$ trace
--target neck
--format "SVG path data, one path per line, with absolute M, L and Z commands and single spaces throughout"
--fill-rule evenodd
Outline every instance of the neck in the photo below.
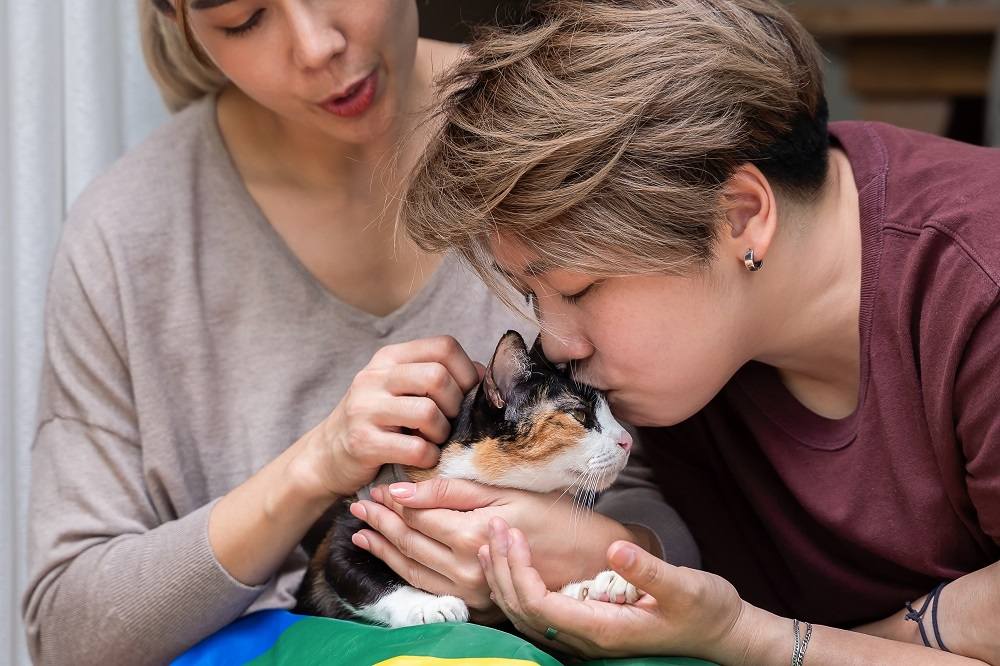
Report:
M 772 273 L 758 286 L 772 293 L 761 301 L 775 304 L 773 310 L 758 312 L 758 353 L 755 358 L 778 368 L 786 385 L 808 408 L 831 418 L 845 416 L 854 410 L 857 401 L 860 359 L 859 317 L 861 278 L 861 243 L 858 196 L 849 161 L 841 151 L 833 150 L 830 171 L 821 199 L 814 205 L 802 210 L 785 230 L 767 268 Z

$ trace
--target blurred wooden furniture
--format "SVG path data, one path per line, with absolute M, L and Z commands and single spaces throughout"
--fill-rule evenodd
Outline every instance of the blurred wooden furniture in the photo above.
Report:
M 792 4 L 790 8 L 800 21 L 824 44 L 832 44 L 843 54 L 848 88 L 861 102 L 860 115 L 866 119 L 881 120 L 941 133 L 947 124 L 951 100 L 956 97 L 987 97 L 990 85 L 990 66 L 994 44 L 1000 25 L 1000 3 L 964 2 L 939 3 L 909 2 L 890 4 L 851 4 L 827 1 L 820 4 Z

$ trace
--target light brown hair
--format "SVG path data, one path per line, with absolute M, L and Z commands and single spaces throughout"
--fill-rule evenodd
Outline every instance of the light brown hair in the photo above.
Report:
M 213 64 L 197 42 L 189 24 L 187 0 L 140 0 L 139 13 L 142 44 L 147 66 L 159 89 L 164 102 L 171 111 L 177 111 L 207 94 L 217 92 L 228 80 Z
M 465 58 L 446 80 L 441 130 L 415 171 L 401 211 L 401 222 L 419 245 L 427 251 L 457 250 L 495 288 L 503 284 L 488 250 L 489 239 L 501 233 L 532 248 L 548 266 L 603 276 L 650 272 L 682 274 L 708 263 L 724 220 L 721 201 L 726 181 L 740 164 L 755 163 L 781 195 L 807 201 L 821 189 L 827 170 L 827 120 L 818 49 L 811 37 L 779 3 L 766 0 L 556 0 L 541 7 L 530 21 L 513 29 L 489 29 L 474 40 Z

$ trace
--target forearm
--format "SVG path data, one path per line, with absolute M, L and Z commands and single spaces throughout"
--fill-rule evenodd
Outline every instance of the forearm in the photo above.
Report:
M 988 662 L 917 645 L 830 627 L 814 625 L 812 637 L 807 649 L 805 663 L 811 666 L 867 666 L 871 664 L 905 664 L 912 666 L 986 666 Z M 746 624 L 753 627 L 745 638 L 746 652 L 733 656 L 726 663 L 760 666 L 784 666 L 790 663 L 793 650 L 793 635 L 792 620 L 780 617 L 745 604 L 744 612 L 754 617 Z
M 299 543 L 306 532 L 336 498 L 325 491 L 311 477 L 306 449 L 315 431 L 311 431 L 245 482 L 228 493 L 215 506 L 209 520 L 209 540 L 220 565 L 234 578 L 248 585 L 259 585 L 266 581 Z
M 1000 638 L 994 628 L 993 618 L 1000 616 L 1000 562 L 966 575 L 947 584 L 939 596 L 937 613 L 941 637 L 948 649 L 956 653 L 974 657 L 990 664 L 1000 664 Z M 854 631 L 897 641 L 923 645 L 917 624 L 904 619 L 906 611 L 902 609 L 893 615 L 880 621 L 857 627 Z M 924 622 L 925 630 L 933 644 L 934 640 L 931 622 L 931 612 L 928 608 Z M 922 608 L 926 595 L 910 604 L 916 609 Z
M 137 664 L 161 664 L 238 617 L 259 594 L 262 588 L 243 585 L 227 574 L 212 555 L 207 533 L 208 514 L 213 506 L 207 506 L 141 534 L 126 534 L 89 547 L 62 568 L 51 570 L 35 582 L 25 600 L 25 619 L 34 662 L 40 664 L 104 665 L 108 663 Z

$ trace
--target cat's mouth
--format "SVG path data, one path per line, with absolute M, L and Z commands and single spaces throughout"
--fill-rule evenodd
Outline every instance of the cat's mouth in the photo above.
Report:
M 621 454 L 596 456 L 587 461 L 586 467 L 579 469 L 574 469 L 570 472 L 575 475 L 574 487 L 595 492 L 602 492 L 611 486 L 625 467 L 628 457 L 627 452 L 623 457 Z

